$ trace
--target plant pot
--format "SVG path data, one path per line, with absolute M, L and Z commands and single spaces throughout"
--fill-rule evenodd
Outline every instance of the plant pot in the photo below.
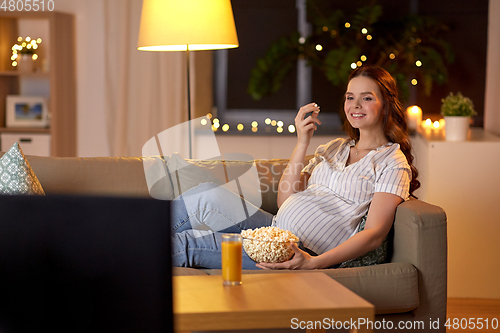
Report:
M 445 129 L 446 141 L 467 141 L 470 127 L 470 123 L 471 117 L 457 116 L 447 116 L 444 117 L 445 121 Z
M 19 72 L 26 73 L 30 73 L 34 71 L 35 60 L 32 59 L 32 55 L 28 54 L 22 54 L 19 58 L 17 67 Z

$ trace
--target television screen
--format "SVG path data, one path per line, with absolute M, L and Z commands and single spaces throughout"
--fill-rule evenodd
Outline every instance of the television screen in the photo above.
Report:
M 69 196 L 21 196 L 0 196 L 0 333 L 49 331 L 54 332 L 164 332 L 173 331 L 172 307 L 170 237 L 170 202 L 152 199 Z

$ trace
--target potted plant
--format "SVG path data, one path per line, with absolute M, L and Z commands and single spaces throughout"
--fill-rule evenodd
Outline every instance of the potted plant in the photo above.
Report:
M 441 113 L 444 117 L 446 126 L 445 132 L 446 132 L 446 141 L 466 141 L 468 136 L 471 121 L 471 117 L 476 114 L 472 101 L 467 97 L 465 97 L 459 92 L 455 95 L 451 92 L 446 98 L 442 99 Z
M 11 58 L 12 62 L 12 66 L 17 67 L 20 71 L 25 72 L 33 72 L 34 68 L 34 61 L 38 59 L 37 50 L 41 42 L 40 38 L 36 39 L 32 39 L 29 37 L 24 38 L 20 37 L 18 39 L 18 43 L 13 45 L 12 50 L 12 56 Z

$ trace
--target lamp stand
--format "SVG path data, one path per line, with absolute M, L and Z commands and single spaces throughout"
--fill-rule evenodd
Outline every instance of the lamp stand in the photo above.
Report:
M 192 143 L 191 122 L 191 103 L 190 82 L 190 58 L 189 45 L 187 45 L 186 53 L 187 69 L 187 88 L 188 110 L 188 124 L 189 146 L 189 159 L 192 159 Z

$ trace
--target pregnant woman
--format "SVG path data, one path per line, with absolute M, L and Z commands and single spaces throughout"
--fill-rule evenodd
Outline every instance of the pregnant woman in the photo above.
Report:
M 313 134 L 321 122 L 319 118 L 320 108 L 315 102 L 304 106 L 298 111 L 295 121 L 297 132 L 297 143 L 287 167 L 281 178 L 278 195 L 278 212 L 276 216 L 256 208 L 256 213 L 241 222 L 232 208 L 241 206 L 241 198 L 228 190 L 207 182 L 188 191 L 173 202 L 173 261 L 175 266 L 215 268 L 221 268 L 220 237 L 222 233 L 269 226 L 273 225 L 292 232 L 302 241 L 300 247 L 293 245 L 294 257 L 284 263 L 256 263 L 243 253 L 243 269 L 313 269 L 333 267 L 364 254 L 380 246 L 392 227 L 397 206 L 409 198 L 420 185 L 417 179 L 418 173 L 412 163 L 411 147 L 406 126 L 405 112 L 399 99 L 395 79 L 385 70 L 379 67 L 361 66 L 350 75 L 344 101 L 345 127 L 349 139 L 339 138 L 317 148 L 314 156 L 304 168 L 303 162 Z M 364 215 L 366 219 L 364 229 L 360 231 L 359 227 Z

